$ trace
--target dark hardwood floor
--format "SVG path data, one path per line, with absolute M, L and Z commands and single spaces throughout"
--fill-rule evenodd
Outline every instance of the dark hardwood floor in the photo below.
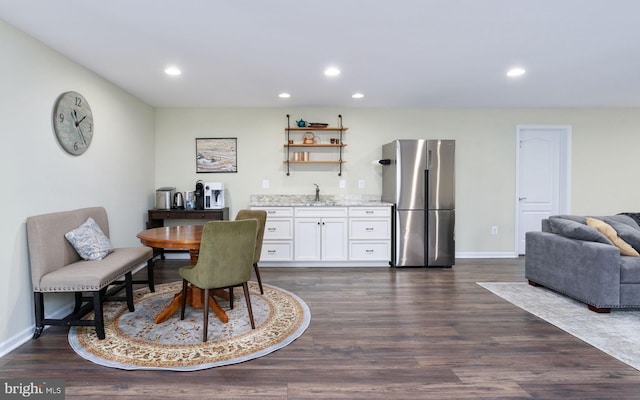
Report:
M 523 259 L 462 260 L 452 269 L 323 268 L 261 268 L 263 282 L 297 293 L 309 306 L 313 317 L 308 330 L 292 344 L 267 356 L 239 364 L 193 372 L 125 371 L 98 366 L 77 356 L 67 343 L 67 328 L 51 327 L 37 340 L 32 340 L 0 359 L 0 377 L 5 378 L 66 379 L 66 399 L 167 399 L 171 398 L 280 399 L 640 399 L 640 372 L 503 300 L 477 285 L 478 281 L 524 281 Z M 158 262 L 156 275 L 159 282 L 178 281 L 177 269 L 184 261 Z

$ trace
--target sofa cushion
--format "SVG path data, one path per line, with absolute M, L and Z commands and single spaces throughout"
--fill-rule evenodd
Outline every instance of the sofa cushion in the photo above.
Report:
M 551 228 L 551 232 L 573 239 L 603 243 L 612 245 L 613 243 L 604 235 L 595 229 L 584 224 L 570 219 L 557 217 L 552 217 L 548 219 Z
M 550 219 L 554 218 L 570 220 L 576 222 L 583 224 L 583 225 L 587 223 L 584 216 L 574 215 L 567 215 L 563 214 L 561 215 L 553 215 L 549 217 Z
M 69 241 L 83 260 L 100 260 L 107 256 L 109 253 L 113 252 L 113 248 L 109 239 L 102 231 L 93 218 L 90 217 L 77 228 L 70 231 L 65 234 L 65 238 Z
M 640 258 L 636 257 L 626 257 L 622 256 L 624 257 L 620 257 L 620 283 L 633 284 L 640 284 Z
M 615 215 L 617 216 L 605 217 L 604 221 L 613 227 L 616 231 L 619 237 L 632 246 L 636 251 L 640 252 L 640 229 L 637 229 L 633 226 L 637 226 L 634 220 L 628 217 L 621 215 Z M 627 221 L 623 220 L 627 218 Z M 627 223 L 630 221 L 632 223 Z
M 610 224 L 612 223 L 609 221 L 614 221 L 617 223 L 622 223 L 640 231 L 640 225 L 631 217 L 627 215 L 619 214 L 617 215 L 607 216 L 603 218 L 604 221 Z
M 586 220 L 587 225 L 594 228 L 606 236 L 615 246 L 619 248 L 622 255 L 629 256 L 633 256 L 638 257 L 640 254 L 630 245 L 618 236 L 617 232 L 612 226 L 601 220 L 593 218 L 587 217 Z

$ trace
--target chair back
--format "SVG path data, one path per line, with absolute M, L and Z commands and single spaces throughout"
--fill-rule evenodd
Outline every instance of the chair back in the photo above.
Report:
M 249 281 L 252 271 L 253 259 L 256 239 L 257 221 L 253 220 L 245 220 L 241 221 L 209 221 L 204 225 L 198 260 L 192 271 L 190 282 L 202 289 L 211 288 L 222 288 L 237 285 Z
M 243 209 L 238 212 L 236 216 L 236 220 L 256 219 L 258 223 L 255 252 L 253 260 L 254 264 L 259 262 L 260 258 L 265 228 L 267 216 L 267 212 L 264 210 L 253 210 Z

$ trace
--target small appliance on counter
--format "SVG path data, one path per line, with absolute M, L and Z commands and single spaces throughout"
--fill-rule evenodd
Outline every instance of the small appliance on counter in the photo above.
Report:
M 184 193 L 185 209 L 190 210 L 196 209 L 195 208 L 195 192 L 193 191 L 187 191 Z
M 171 209 L 173 202 L 176 189 L 175 187 L 162 187 L 156 190 L 156 209 Z
M 184 197 L 182 193 L 183 192 L 175 192 L 173 198 L 173 203 L 172 208 L 175 209 L 185 209 L 184 202 Z
M 204 209 L 221 209 L 225 207 L 224 196 L 224 187 L 223 183 L 219 182 L 208 182 L 204 184 Z
M 196 182 L 194 194 L 195 198 L 195 204 L 194 209 L 199 210 L 203 210 L 204 208 L 204 186 L 203 181 L 199 180 Z

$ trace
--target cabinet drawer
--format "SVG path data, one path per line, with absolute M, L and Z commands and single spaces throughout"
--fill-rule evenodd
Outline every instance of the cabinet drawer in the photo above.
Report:
M 157 219 L 161 220 L 168 219 L 187 219 L 187 213 L 183 211 L 163 210 L 156 210 L 148 212 L 149 219 Z
M 349 207 L 349 217 L 391 217 L 391 207 Z
M 251 207 L 251 209 L 256 210 L 265 210 L 267 213 L 267 218 L 293 217 L 293 207 Z
M 321 218 L 326 217 L 347 217 L 347 207 L 296 207 L 294 211 L 296 217 L 317 217 Z
M 265 225 L 264 240 L 285 239 L 293 239 L 293 218 L 275 219 L 270 219 L 268 217 Z
M 263 242 L 261 254 L 261 261 L 289 261 L 293 260 L 293 242 L 289 241 L 284 241 L 280 242 Z
M 389 239 L 391 230 L 390 223 L 390 219 L 379 219 L 357 218 L 353 218 L 349 220 L 349 239 Z
M 350 244 L 350 248 L 349 259 L 353 261 L 390 261 L 390 241 L 365 242 L 353 241 Z

